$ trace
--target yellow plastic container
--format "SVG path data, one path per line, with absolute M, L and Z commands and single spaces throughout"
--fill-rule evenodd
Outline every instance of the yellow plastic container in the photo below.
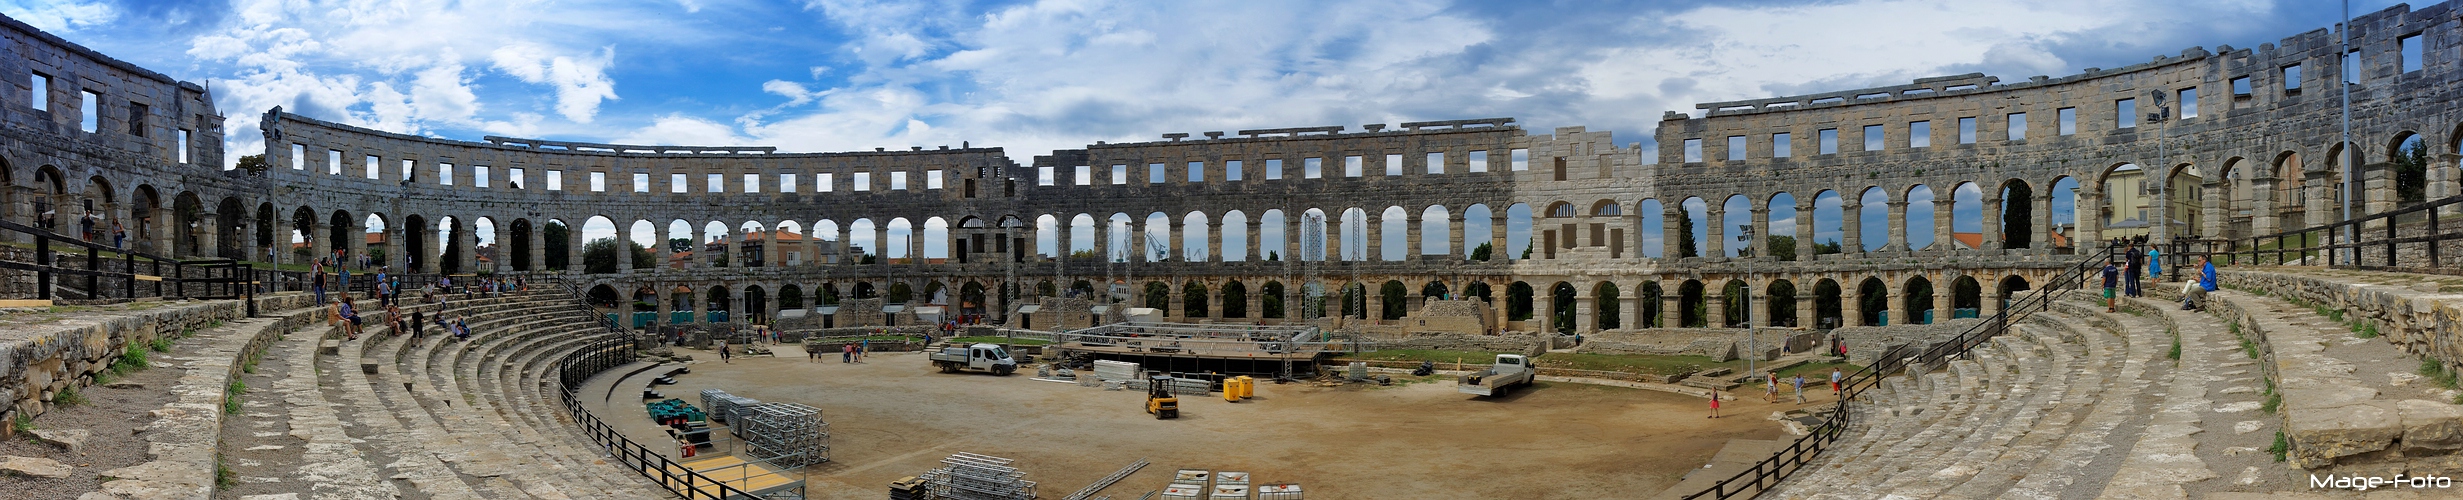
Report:
M 1255 380 L 1252 376 L 1238 376 L 1240 391 L 1240 398 L 1245 399 L 1254 398 Z
M 1238 402 L 1242 399 L 1239 396 L 1239 381 L 1235 378 L 1226 378 L 1223 382 L 1223 387 L 1222 396 L 1225 401 L 1230 402 Z

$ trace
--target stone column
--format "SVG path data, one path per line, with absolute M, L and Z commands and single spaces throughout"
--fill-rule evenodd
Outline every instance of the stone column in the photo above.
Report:
M 1816 326 L 1819 319 L 1814 307 L 1814 298 L 1809 288 L 1799 289 L 1797 296 L 1793 299 L 1795 303 L 1795 319 L 1797 327 L 1810 328 Z
M 1934 245 L 1928 248 L 1936 250 L 1947 251 L 1957 249 L 1952 221 L 1955 199 L 1955 193 L 1949 198 L 1937 197 L 1934 202 L 1933 221 Z
M 1509 252 L 1510 246 L 1507 220 L 1502 211 L 1492 209 L 1490 219 L 1491 230 L 1490 234 L 1491 262 L 1506 262 L 1516 259 L 1520 255 Z
M 2104 219 L 2103 210 L 2107 208 L 2102 192 L 2080 192 L 2077 197 L 2077 202 L 2074 207 L 2074 213 L 2080 214 L 2072 243 L 2081 249 L 2098 248 L 2102 246 L 2100 234 L 2101 225 Z
M 1981 200 L 1980 211 L 1981 219 L 1979 228 L 1980 234 L 1979 250 L 1996 251 L 2004 249 L 2001 205 L 2004 200 L 1996 193 Z
M 476 273 L 478 269 L 476 263 L 476 242 L 475 225 L 465 221 L 457 217 L 454 221 L 454 240 L 461 250 L 456 262 L 463 273 Z M 579 239 L 580 235 L 577 231 L 573 234 Z
M 1243 230 L 1244 250 L 1243 261 L 1266 261 L 1267 250 L 1262 247 L 1262 225 L 1260 221 L 1261 215 L 1247 216 L 1241 226 Z M 1278 252 L 1274 255 L 1279 259 L 1290 259 L 1289 255 Z M 1289 239 L 1289 234 L 1285 232 L 1285 239 Z
M 1222 318 L 1226 317 L 1222 309 L 1224 293 L 1220 289 L 1220 284 L 1209 285 L 1207 291 L 1201 299 L 1206 305 L 1206 314 L 1202 317 L 1209 318 Z
M 1861 241 L 1861 210 L 1862 206 L 1859 202 L 1847 201 L 1842 204 L 1841 211 L 1842 229 L 1841 252 L 1845 254 L 1853 254 L 1866 252 Z
M 1814 238 L 1815 233 L 1814 216 L 1815 206 L 1808 201 L 1799 199 L 1794 218 L 1796 254 L 1799 261 L 1811 261 L 1815 259 Z
M 673 271 L 666 264 L 671 261 L 673 250 L 669 240 L 675 237 L 671 232 L 671 228 L 664 226 L 655 226 L 653 231 L 655 241 L 651 249 L 654 259 L 651 272 L 656 273 L 669 273 Z M 532 261 L 535 266 L 538 262 L 535 254 Z M 532 247 L 535 251 L 539 246 L 534 242 Z M 533 231 L 534 236 L 537 231 Z M 662 312 L 662 322 L 664 317 Z
M 1371 262 L 1383 260 L 1382 253 L 1382 213 L 1367 215 L 1364 219 L 1364 230 L 1362 260 Z
M 1712 328 L 1722 328 L 1728 324 L 1725 308 L 1725 289 L 1723 285 L 1714 291 L 1709 284 L 1705 283 L 1704 297 L 1706 326 Z
M 2032 205 L 2033 217 L 2037 219 L 2030 226 L 2030 249 L 2046 249 L 2053 248 L 2054 244 L 2050 238 L 2053 225 L 2059 221 L 2054 220 L 2049 209 L 2052 196 L 2048 193 L 2038 193 L 2027 201 Z
M 1206 242 L 1207 256 L 1206 262 L 1223 262 L 1230 261 L 1223 254 L 1223 233 L 1221 229 L 1222 225 L 1220 219 L 1210 219 L 1201 230 L 1206 232 L 1200 238 Z
M 1720 205 L 1708 205 L 1706 209 L 1706 225 L 1703 257 L 1727 257 L 1726 251 L 1732 244 L 1726 239 L 1726 235 L 1724 207 Z
M 1887 221 L 1888 233 L 1888 239 L 1883 251 L 1902 252 L 1910 250 L 1906 237 L 1908 230 L 1906 223 L 1906 210 L 1907 202 L 1903 200 L 1891 200 L 1886 203 L 1888 210 Z
M 2272 234 L 2280 231 L 2281 218 L 2275 209 L 2278 203 L 2276 199 L 2276 180 L 2270 177 L 2263 177 L 2250 180 L 2251 188 L 2252 207 L 2251 236 Z
M 1756 230 L 1754 234 L 1749 237 L 1750 241 L 1746 242 L 1747 248 L 1751 249 L 1754 257 L 1765 261 L 1772 260 L 1768 258 L 1770 250 L 1768 243 L 1772 234 L 1769 217 L 1769 208 L 1764 206 L 1756 206 L 1751 209 L 1751 224 Z
M 2223 179 L 2219 179 L 2202 186 L 2198 220 L 2200 225 L 2195 231 L 2195 235 L 2201 238 L 2217 238 L 2223 236 L 2231 215 L 2227 185 L 2232 181 Z
M 1460 262 L 1468 260 L 1468 250 L 1466 246 L 1467 220 L 1459 219 L 1459 207 L 1456 212 L 1448 212 L 1447 229 L 1447 241 L 1444 255 L 1450 256 L 1444 261 L 1455 262 Z
M 547 232 L 539 232 L 539 229 L 544 229 L 544 225 L 533 221 L 530 225 L 530 234 L 525 234 L 525 239 L 530 239 L 530 268 L 522 268 L 522 271 L 547 271 Z M 667 246 L 665 239 L 661 239 L 658 248 L 658 255 L 661 261 L 667 261 Z M 401 249 L 406 249 L 406 246 L 401 246 L 398 241 L 387 241 L 387 246 L 394 246 L 394 254 L 401 254 Z
M 1306 283 L 1297 283 L 1284 286 L 1284 309 L 1283 314 L 1284 324 L 1301 324 L 1306 322 L 1308 318 L 1304 292 Z
M 1144 226 L 1135 220 L 1127 225 L 1128 231 L 1127 243 L 1128 247 L 1128 263 L 1139 263 L 1150 262 L 1150 251 L 1144 232 Z M 1142 289 L 1132 291 L 1142 295 Z
M 1934 322 L 1945 321 L 1953 317 L 1954 297 L 1951 284 L 1958 278 L 1953 275 L 1945 274 L 1940 277 L 1944 280 L 1934 282 L 1933 306 Z
M 784 266 L 787 262 L 778 239 L 783 232 L 774 222 L 766 228 L 762 239 L 763 261 L 762 265 L 772 267 Z
M 887 248 L 890 241 L 886 223 L 876 224 L 873 233 L 874 247 L 873 251 L 877 258 L 876 262 L 884 266 L 890 265 L 889 256 Z M 1035 239 L 1030 237 L 1027 241 L 1031 242 Z M 881 292 L 886 293 L 886 288 Z
M 614 237 L 614 245 L 616 272 L 620 274 L 633 274 L 635 265 L 633 253 L 629 251 L 630 242 L 629 235 L 620 229 Z
M 651 323 L 655 325 L 664 325 L 671 324 L 672 300 L 669 296 L 673 285 L 662 281 L 654 281 L 649 284 L 653 291 L 651 299 L 655 303 L 656 314 Z
M 1681 227 L 1681 221 L 1684 216 L 1680 202 L 1670 209 L 1664 205 L 1661 216 L 1663 220 L 1662 231 L 1663 252 L 1662 257 L 1666 259 L 1676 259 L 1682 257 L 1682 236 L 1677 233 Z
M 333 256 L 333 248 L 330 236 L 330 224 L 322 217 L 318 217 L 311 222 L 305 236 L 310 250 L 311 260 L 327 258 Z M 276 242 L 284 250 L 288 250 L 287 245 L 282 244 L 286 239 L 281 231 L 276 231 Z M 330 269 L 338 270 L 346 267 L 349 262 L 333 262 Z M 243 239 L 250 236 L 243 230 Z
M 219 216 L 213 213 L 199 212 L 196 216 L 198 225 L 197 230 L 199 235 L 197 249 L 197 254 L 203 256 L 218 256 L 220 243 Z
M 1769 312 L 1769 302 L 1773 298 L 1769 295 L 1768 284 L 1765 280 L 1760 287 L 1748 290 L 1748 296 L 1755 299 L 1747 301 L 1746 308 L 1747 317 L 1750 325 L 1756 327 L 1766 327 L 1775 326 L 1770 323 L 1771 319 Z
M 2436 155 L 2430 163 L 2430 172 L 2427 190 L 2427 199 L 2434 200 L 2463 194 L 2463 172 L 2458 172 L 2458 163 L 2463 163 L 2463 155 L 2452 153 Z M 2449 216 L 2463 214 L 2463 205 L 2448 205 L 2439 209 L 2441 216 Z
M 584 272 L 583 259 L 583 249 L 584 241 L 583 234 L 579 227 L 572 227 L 568 234 L 568 263 L 567 274 L 578 274 Z M 465 252 L 466 257 L 469 252 Z
M 1662 283 L 1660 324 L 1666 328 L 1682 327 L 1683 312 L 1682 307 L 1681 282 Z
M 367 255 L 364 219 L 347 220 L 343 228 L 345 237 L 338 242 L 350 257 L 351 262 L 355 267 L 361 258 Z M 366 267 L 359 267 L 360 270 L 372 270 L 374 265 L 381 265 L 381 261 Z
M 1619 322 L 1622 328 L 1631 329 L 1638 329 L 1643 328 L 1640 288 L 1629 283 L 1619 285 L 1621 294 L 1618 300 L 1619 312 Z
M 1532 299 L 1533 307 L 1531 323 L 1536 323 L 1538 327 L 1533 330 L 1554 332 L 1557 327 L 1554 312 L 1556 307 L 1553 291 L 1535 288 Z
M 1574 301 L 1575 332 L 1582 333 L 1595 333 L 1600 329 L 1597 321 L 1596 300 L 1585 287 L 1577 286 Z

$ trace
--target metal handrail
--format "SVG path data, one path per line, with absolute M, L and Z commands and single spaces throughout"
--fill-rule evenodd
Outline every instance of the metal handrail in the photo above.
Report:
M 34 262 L 0 261 L 0 269 L 35 272 L 36 276 L 35 299 L 55 300 L 54 282 L 61 276 L 83 277 L 85 291 L 90 299 L 107 300 L 103 282 L 106 278 L 119 282 L 120 298 L 167 297 L 214 299 L 253 299 L 257 275 L 237 261 L 229 259 L 179 259 L 87 241 L 47 229 L 0 219 L 0 230 L 27 235 L 33 239 Z M 59 246 L 84 249 L 84 269 L 59 266 Z M 104 270 L 103 252 L 118 253 L 121 271 Z M 139 295 L 138 283 L 154 282 L 149 295 Z M 139 273 L 139 258 L 149 264 L 148 273 Z M 190 285 L 202 285 L 201 289 L 191 294 Z M 191 277 L 191 270 L 196 270 L 197 277 Z
M 2215 240 L 2191 240 L 2207 247 L 2204 252 L 2191 252 L 2189 247 L 2176 244 L 2184 255 L 2246 255 L 2251 264 L 2260 263 L 2262 256 L 2272 254 L 2275 266 L 2289 262 L 2287 255 L 2305 256 L 2321 252 L 2327 257 L 2327 266 L 2374 270 L 2395 270 L 2408 272 L 2455 273 L 2454 269 L 2443 268 L 2438 242 L 2463 238 L 2463 231 L 2445 233 L 2441 229 L 2440 212 L 2448 206 L 2463 205 L 2463 195 L 2457 195 L 2336 222 L 2264 235 L 2228 240 L 2223 251 L 2217 253 Z M 2426 243 L 2427 266 L 2401 266 L 2398 261 L 2397 246 L 2408 243 Z M 2399 218 L 2422 213 L 2425 234 L 2407 237 L 2398 233 L 2404 224 Z M 2364 247 L 2384 246 L 2385 266 L 2365 265 Z M 2383 223 L 2383 237 L 2375 237 L 2362 229 L 2372 223 Z M 2262 244 L 2272 240 L 2273 249 L 2261 249 Z M 2239 248 L 2242 242 L 2248 243 L 2246 249 Z
M 1884 377 L 1914 366 L 1925 366 L 1927 371 L 1938 370 L 1950 360 L 2007 331 L 2009 325 L 2035 312 L 2049 310 L 2057 294 L 2069 289 L 2081 288 L 2089 272 L 2117 254 L 2118 248 L 2108 247 L 2067 267 L 2025 297 L 2014 301 L 1980 323 L 1963 331 L 1952 339 L 1911 354 L 1912 349 L 1904 347 L 1885 352 L 1873 365 L 1862 368 L 1842 381 L 1840 398 L 1828 417 L 1783 449 L 1707 489 L 1683 496 L 1687 500 L 1702 498 L 1725 499 L 1740 496 L 1758 495 L 1799 471 L 1831 447 L 1854 421 L 1850 403 L 1865 391 L 1878 386 Z
M 719 480 L 681 466 L 676 462 L 626 437 L 618 430 L 602 421 L 582 405 L 578 397 L 580 386 L 592 376 L 611 368 L 632 362 L 633 353 L 629 339 L 612 338 L 569 353 L 557 361 L 559 393 L 567 414 L 593 443 L 607 450 L 617 462 L 654 481 L 667 490 L 688 500 L 718 500 L 754 498 L 752 494 Z

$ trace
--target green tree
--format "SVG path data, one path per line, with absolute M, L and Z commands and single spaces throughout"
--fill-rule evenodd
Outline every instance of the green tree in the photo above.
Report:
M 2399 202 L 2405 204 L 2425 202 L 2426 175 L 2428 171 L 2427 149 L 2422 141 L 2415 136 L 2398 151 L 2393 160 L 2393 171 Z
M 241 170 L 260 175 L 270 168 L 263 154 L 241 156 L 238 160 L 236 167 Z
M 551 221 L 544 225 L 542 232 L 542 237 L 545 243 L 545 266 L 550 270 L 568 270 L 571 266 L 569 255 L 570 235 L 567 227 L 559 221 Z
M 583 247 L 584 272 L 595 274 L 617 273 L 619 264 L 616 251 L 619 240 L 614 238 L 605 238 L 587 242 Z M 623 245 L 630 248 L 635 263 L 647 262 L 655 258 L 654 254 L 640 244 L 623 239 Z
M 1697 243 L 1694 236 L 1694 224 L 1691 216 L 1689 214 L 1679 217 L 1678 237 L 1679 257 L 1698 257 Z
M 1818 242 L 1813 245 L 1815 255 L 1822 255 L 1842 253 L 1842 244 L 1838 241 L 1830 242 Z
M 2001 234 L 2004 240 L 2004 248 L 2016 249 L 2023 248 L 2031 248 L 2032 228 L 2034 218 L 2032 214 L 2033 196 L 2031 189 L 2022 184 L 2014 183 L 2005 189 L 2003 200 L 2003 230 Z
M 1471 252 L 1470 260 L 1485 262 L 1491 260 L 1493 248 L 1491 243 L 1482 243 Z
M 1769 249 L 1770 258 L 1781 261 L 1797 261 L 1796 250 L 1796 239 L 1792 236 L 1768 236 L 1766 245 Z

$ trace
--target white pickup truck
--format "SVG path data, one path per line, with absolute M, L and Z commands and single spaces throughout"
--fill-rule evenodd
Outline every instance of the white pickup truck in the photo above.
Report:
M 1008 352 L 999 345 L 986 343 L 979 343 L 964 347 L 946 347 L 929 354 L 929 360 L 945 374 L 968 369 L 988 371 L 997 375 L 1008 375 L 1016 370 L 1017 365 Z
M 1498 354 L 1493 366 L 1480 372 L 1461 376 L 1458 380 L 1457 390 L 1461 393 L 1483 396 L 1502 396 L 1515 387 L 1528 385 L 1533 381 L 1535 373 L 1525 356 L 1514 354 Z

